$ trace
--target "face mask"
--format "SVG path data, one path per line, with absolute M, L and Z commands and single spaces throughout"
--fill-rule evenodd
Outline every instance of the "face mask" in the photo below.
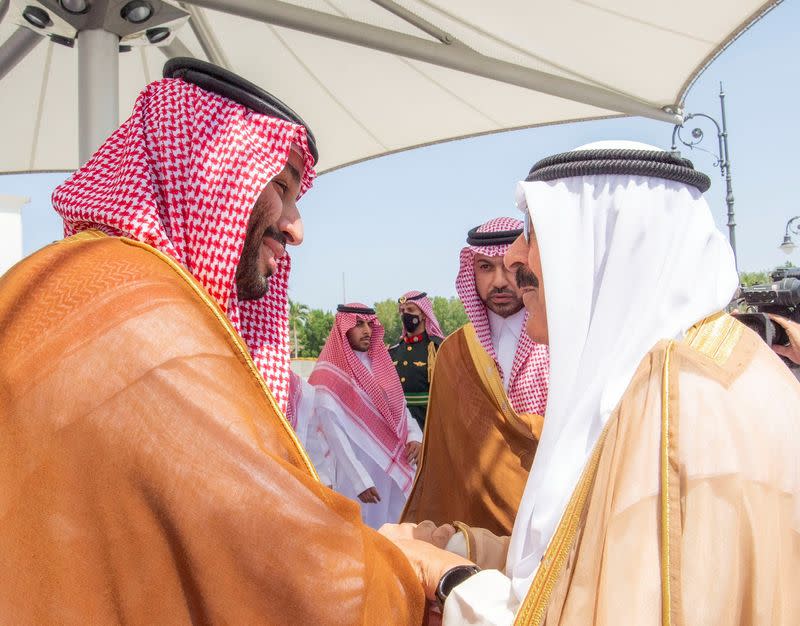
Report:
M 402 314 L 402 322 L 404 327 L 406 331 L 410 333 L 415 331 L 421 322 L 420 316 L 418 315 L 407 313 Z

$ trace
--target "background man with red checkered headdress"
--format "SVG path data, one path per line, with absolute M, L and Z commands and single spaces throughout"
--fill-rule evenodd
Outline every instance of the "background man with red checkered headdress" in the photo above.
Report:
M 409 410 L 419 425 L 423 430 L 428 402 L 429 389 L 434 367 L 437 349 L 445 337 L 434 312 L 432 304 L 426 293 L 413 290 L 406 293 L 398 299 L 398 309 L 402 323 L 402 335 L 398 343 L 388 349 L 400 378 Z
M 404 513 L 404 521 L 430 520 L 442 524 L 457 520 L 505 535 L 510 533 L 541 432 L 547 396 L 549 359 L 547 347 L 532 341 L 524 331 L 526 316 L 513 274 L 503 266 L 503 255 L 522 231 L 522 221 L 501 216 L 469 231 L 466 246 L 461 251 L 456 287 L 470 322 L 443 341 L 437 357 L 437 367 L 430 394 L 425 438 L 418 476 Z
M 334 489 L 349 497 L 360 500 L 363 521 L 374 528 L 399 519 L 414 478 L 414 467 L 422 438 L 422 432 L 407 409 L 401 385 L 383 340 L 384 330 L 373 309 L 359 303 L 339 305 L 332 329 L 308 381 L 316 388 L 316 414 L 334 456 Z
M 173 59 L 164 70 L 170 77 L 148 85 L 137 99 L 132 116 L 53 195 L 54 208 L 64 219 L 67 238 L 30 255 L 0 279 L 0 374 L 0 494 L 0 550 L 5 564 L 0 575 L 0 614 L 10 623 L 264 623 L 420 623 L 424 604 L 421 588 L 403 554 L 363 524 L 356 505 L 324 487 L 285 417 L 289 375 L 287 288 L 289 261 L 283 244 L 300 244 L 303 230 L 295 202 L 312 184 L 316 154 L 308 128 L 285 105 L 240 78 L 204 63 Z M 225 98 L 213 88 L 222 82 Z

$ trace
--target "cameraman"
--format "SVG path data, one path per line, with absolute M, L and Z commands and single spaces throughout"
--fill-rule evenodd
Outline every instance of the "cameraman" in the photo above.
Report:
M 789 339 L 789 345 L 773 345 L 772 348 L 777 354 L 788 358 L 796 364 L 800 365 L 800 324 L 778 315 L 773 314 L 769 314 L 770 319 L 777 324 L 784 328 Z

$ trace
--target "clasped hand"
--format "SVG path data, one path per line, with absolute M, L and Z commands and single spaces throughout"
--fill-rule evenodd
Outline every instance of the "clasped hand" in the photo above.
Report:
M 432 521 L 425 521 L 419 524 L 406 523 L 400 524 L 386 524 L 378 531 L 390 540 L 404 553 L 418 577 L 429 600 L 434 600 L 437 586 L 444 573 L 454 567 L 461 565 L 474 565 L 469 560 L 443 549 L 456 531 L 452 525 L 437 526 Z

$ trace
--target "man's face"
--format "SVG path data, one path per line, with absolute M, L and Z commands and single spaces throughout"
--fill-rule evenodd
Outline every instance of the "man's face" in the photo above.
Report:
M 348 330 L 346 334 L 349 343 L 353 350 L 361 352 L 365 352 L 368 351 L 371 344 L 372 326 L 365 320 L 359 319 L 355 326 Z
M 256 201 L 248 222 L 243 250 L 236 272 L 237 295 L 240 300 L 256 300 L 262 298 L 268 291 L 268 278 L 277 270 L 277 262 L 285 253 L 285 244 L 298 245 L 303 241 L 303 228 L 296 202 L 300 189 L 304 167 L 303 158 L 293 150 L 285 167 L 264 189 Z
M 473 262 L 476 289 L 480 298 L 488 309 L 505 318 L 521 310 L 523 306 L 515 280 L 515 274 L 504 266 L 502 256 L 492 257 L 476 253 Z
M 504 258 L 504 264 L 507 269 L 514 272 L 523 303 L 528 313 L 526 332 L 533 341 L 543 344 L 548 344 L 549 340 L 545 294 L 538 244 L 534 231 L 531 227 L 531 242 L 529 246 L 523 234 L 511 245 Z
M 425 329 L 425 322 L 426 318 L 419 306 L 411 301 L 406 301 L 406 302 L 399 304 L 399 311 L 404 328 L 409 333 L 421 334 Z M 418 325 L 412 326 L 413 321 L 407 316 L 416 317 L 419 321 Z
M 399 305 L 399 311 L 401 316 L 404 314 L 409 314 L 418 316 L 422 319 L 426 318 L 425 317 L 419 306 L 409 300 Z

